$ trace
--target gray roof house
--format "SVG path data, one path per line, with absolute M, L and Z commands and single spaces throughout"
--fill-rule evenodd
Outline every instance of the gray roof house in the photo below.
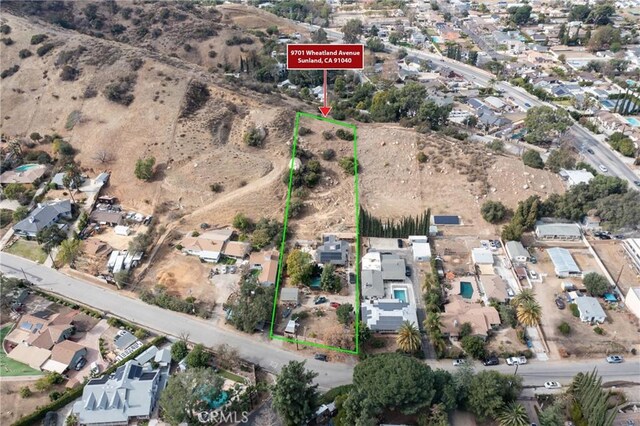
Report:
M 505 245 L 506 250 L 512 262 L 525 262 L 529 260 L 530 256 L 529 252 L 525 248 L 520 241 L 507 241 Z
M 362 303 L 361 308 L 362 319 L 370 329 L 375 332 L 386 333 L 395 333 L 405 320 L 417 326 L 418 322 L 415 306 L 405 302 L 395 299 L 379 299 Z
M 141 419 L 148 419 L 155 407 L 159 396 L 159 381 L 160 375 L 159 370 L 145 370 L 136 360 L 131 360 L 117 369 L 113 375 L 92 379 L 88 382 L 83 391 L 82 399 L 73 405 L 73 413 L 77 415 L 79 424 L 86 425 L 127 425 L 130 420 Z
M 281 289 L 281 295 L 280 299 L 282 303 L 289 304 L 299 304 L 300 302 L 299 289 L 290 287 L 286 287 Z
M 383 281 L 404 281 L 405 279 L 406 265 L 405 260 L 396 255 L 382 255 L 381 260 L 382 273 L 382 277 Z
M 581 321 L 586 322 L 592 322 L 603 323 L 606 319 L 606 313 L 605 313 L 597 299 L 593 297 L 576 297 L 575 302 L 579 311 Z
M 555 272 L 557 277 L 563 278 L 571 276 L 581 276 L 582 273 L 579 267 L 568 250 L 563 248 L 554 247 L 546 250 L 554 265 Z
M 37 208 L 33 210 L 29 216 L 13 226 L 13 230 L 17 235 L 29 237 L 35 237 L 37 233 L 41 230 L 58 222 L 61 218 L 72 219 L 72 206 L 69 200 L 53 201 L 47 204 L 40 204 Z
M 361 285 L 362 293 L 363 297 L 368 298 L 376 297 L 380 298 L 384 297 L 384 284 L 381 271 L 377 270 L 363 269 L 361 276 Z
M 582 236 L 579 226 L 577 224 L 553 223 L 542 223 L 540 222 L 536 224 L 535 234 L 538 239 L 545 240 L 580 240 Z
M 339 240 L 333 235 L 329 235 L 324 237 L 323 245 L 316 250 L 316 258 L 317 262 L 323 264 L 346 265 L 348 258 L 348 243 L 345 241 Z

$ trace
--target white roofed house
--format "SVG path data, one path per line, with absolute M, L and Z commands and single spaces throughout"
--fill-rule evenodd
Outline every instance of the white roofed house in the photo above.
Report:
M 412 246 L 413 260 L 416 262 L 425 262 L 430 261 L 431 257 L 431 248 L 428 242 L 428 236 L 409 236 L 409 240 Z
M 474 264 L 478 270 L 481 275 L 488 274 L 494 274 L 493 263 L 493 256 L 492 252 L 488 249 L 482 248 L 474 248 L 472 251 L 472 259 Z
M 181 240 L 180 244 L 184 253 L 197 256 L 202 260 L 206 262 L 218 262 L 222 254 L 224 246 L 234 232 L 230 230 L 215 230 L 205 232 L 197 236 L 186 236 Z
M 568 249 L 558 248 L 548 248 L 547 251 L 551 259 L 554 266 L 555 273 L 557 277 L 564 278 L 572 276 L 581 277 L 582 273 Z
M 568 223 L 547 223 L 537 222 L 535 229 L 536 238 L 543 240 L 551 240 L 574 241 L 579 240 L 583 237 L 579 225 Z
M 594 177 L 592 173 L 588 171 L 583 169 L 577 170 L 571 170 L 561 169 L 559 173 L 560 176 L 567 181 L 568 186 L 571 187 L 581 183 L 589 183 Z
M 522 244 L 521 242 L 517 241 L 508 241 L 505 243 L 505 247 L 511 261 L 514 262 L 523 263 L 528 261 L 530 257 L 530 254 Z
M 418 322 L 415 305 L 398 299 L 378 299 L 369 301 L 363 302 L 361 306 L 361 317 L 369 329 L 375 332 L 386 333 L 395 333 L 399 329 L 403 322 L 407 321 L 417 326 Z
M 593 297 L 585 297 L 578 297 L 574 300 L 577 306 L 580 314 L 580 318 L 582 322 L 599 323 L 603 323 L 606 319 L 606 313 L 605 313 L 597 299 Z

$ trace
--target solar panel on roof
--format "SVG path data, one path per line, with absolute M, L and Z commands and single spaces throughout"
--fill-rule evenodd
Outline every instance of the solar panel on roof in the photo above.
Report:
M 157 373 L 155 371 L 153 372 L 145 372 L 140 376 L 139 380 L 142 381 L 151 380 L 155 377 Z
M 115 380 L 119 381 L 120 380 L 121 380 L 124 374 L 124 372 L 125 366 L 122 366 L 118 368 L 115 373 Z
M 433 219 L 435 225 L 459 225 L 460 221 L 459 216 L 452 216 L 445 215 L 441 216 L 434 216 Z
M 40 330 L 41 328 L 42 330 L 43 324 L 36 324 L 34 328 L 34 333 Z
M 141 367 L 136 365 L 132 365 L 129 371 L 128 378 L 131 379 L 132 379 L 139 376 L 141 374 L 142 370 L 142 368 Z
M 88 385 L 100 385 L 106 383 L 109 379 L 109 377 L 105 375 L 99 378 L 91 379 L 88 383 Z
M 30 330 L 32 326 L 33 325 L 29 322 L 24 322 L 20 324 L 20 328 L 24 330 Z

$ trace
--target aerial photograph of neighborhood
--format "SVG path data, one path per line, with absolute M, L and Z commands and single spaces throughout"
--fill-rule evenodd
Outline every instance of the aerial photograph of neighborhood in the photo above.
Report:
M 214 425 L 299 426 L 640 426 L 640 0 L 1 0 L 0 9 L 0 426 Z

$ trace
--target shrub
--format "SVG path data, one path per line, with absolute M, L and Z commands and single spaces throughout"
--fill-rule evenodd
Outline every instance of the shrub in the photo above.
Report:
M 137 178 L 141 180 L 148 181 L 153 177 L 153 170 L 155 163 L 155 157 L 149 157 L 145 159 L 138 159 L 136 163 L 134 173 Z
M 11 28 L 9 25 L 5 24 L 1 25 L 0 26 L 0 33 L 7 35 L 8 34 L 11 32 Z
M 26 49 L 21 49 L 18 54 L 20 59 L 24 59 L 29 57 L 32 56 L 32 52 L 30 50 Z
M 483 218 L 488 222 L 494 224 L 501 222 L 504 218 L 508 209 L 499 201 L 489 201 L 484 202 L 481 208 L 481 213 Z
M 77 79 L 79 75 L 79 70 L 71 66 L 67 65 L 65 65 L 62 70 L 60 76 L 61 80 L 66 81 L 73 81 Z
M 8 37 L 6 38 L 1 38 L 0 40 L 5 46 L 9 46 L 14 44 L 14 40 L 12 38 Z
M 355 175 L 356 171 L 356 166 L 354 157 L 344 157 L 339 160 L 339 164 L 342 169 L 348 174 L 353 175 Z
M 337 137 L 346 141 L 352 141 L 354 137 L 353 133 L 343 129 L 339 129 L 336 131 L 336 135 Z
M 28 398 L 34 394 L 28 386 L 23 386 L 25 387 L 21 387 L 19 393 L 21 397 L 21 398 L 25 399 Z
M 225 41 L 225 42 L 227 46 L 231 46 L 245 44 L 253 44 L 253 40 L 252 38 L 247 36 L 243 37 L 242 37 L 235 35 L 229 39 Z
M 334 136 L 332 132 L 330 131 L 324 131 L 323 130 L 322 135 L 325 140 L 330 140 L 334 138 Z
M 213 51 L 215 50 L 211 50 L 207 52 L 209 53 L 208 54 L 209 58 L 213 58 L 212 59 L 216 57 L 217 56 L 217 52 Z
M 263 143 L 265 136 L 264 131 L 255 127 L 251 127 L 245 134 L 243 138 L 245 143 L 249 146 L 254 147 L 261 147 Z
M 4 70 L 0 73 L 0 78 L 4 79 L 13 75 L 18 71 L 20 67 L 16 64 L 9 68 Z
M 306 127 L 301 126 L 299 129 L 298 133 L 301 137 L 302 136 L 313 133 L 312 132 L 312 130 Z
M 75 152 L 74 148 L 71 145 L 71 144 L 61 139 L 55 139 L 53 143 L 52 150 L 55 153 L 65 156 L 72 156 Z
M 58 391 L 54 391 L 49 394 L 49 397 L 52 402 L 58 400 L 63 394 L 60 392 Z
M 572 302 L 569 306 L 570 309 L 573 316 L 576 317 L 580 317 L 580 313 L 577 304 L 573 303 Z
M 45 40 L 48 39 L 48 36 L 44 34 L 37 34 L 32 36 L 30 41 L 31 45 L 36 45 L 41 43 Z
M 334 159 L 336 154 L 334 150 L 329 148 L 329 149 L 324 150 L 321 155 L 324 160 L 326 161 L 330 161 Z
M 428 159 L 427 155 L 422 151 L 419 151 L 417 155 L 416 156 L 417 161 L 420 163 L 425 163 Z
M 52 43 L 45 43 L 36 50 L 37 55 L 41 57 L 45 55 L 55 47 L 56 46 Z
M 527 150 L 522 157 L 524 164 L 530 167 L 538 169 L 542 169 L 544 167 L 544 163 L 540 155 L 537 151 L 533 150 Z
M 223 191 L 223 185 L 219 183 L 215 183 L 210 185 L 210 190 L 213 192 L 218 193 Z
M 605 330 L 598 326 L 597 326 L 593 329 L 596 334 L 600 335 L 604 335 L 605 334 Z
M 569 336 L 571 333 L 571 329 L 570 325 L 566 322 L 562 322 L 558 327 L 558 329 L 562 335 L 567 336 Z
M 130 74 L 123 77 L 119 77 L 116 81 L 107 85 L 104 90 L 104 94 L 107 99 L 113 102 L 126 106 L 130 105 L 134 101 L 134 96 L 131 92 L 135 88 L 136 78 L 135 74 Z

